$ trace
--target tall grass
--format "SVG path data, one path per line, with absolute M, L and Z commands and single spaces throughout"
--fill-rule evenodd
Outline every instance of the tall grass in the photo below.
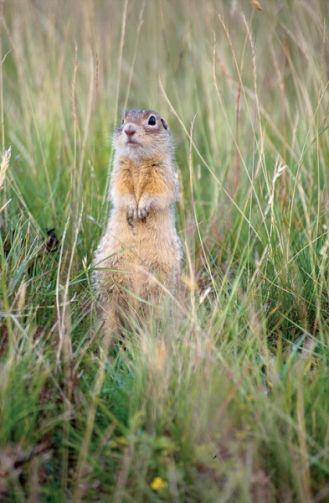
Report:
M 3 157 L 0 172 L 0 333 L 0 499 L 4 501 L 219 502 L 323 502 L 329 499 L 328 261 L 329 73 L 328 6 L 326 0 L 272 1 L 136 1 L 13 1 L 1 2 L 0 71 L 0 138 Z M 174 134 L 181 189 L 176 218 L 185 253 L 182 279 L 185 295 L 177 299 L 175 328 L 164 315 L 161 326 L 134 326 L 126 333 L 124 344 L 107 350 L 102 343 L 95 314 L 95 300 L 91 285 L 91 259 L 108 215 L 108 173 L 112 154 L 110 135 L 125 107 L 153 107 L 166 117 Z

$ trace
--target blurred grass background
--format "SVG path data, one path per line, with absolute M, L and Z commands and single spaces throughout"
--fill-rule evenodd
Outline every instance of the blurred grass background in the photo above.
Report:
M 329 501 L 328 258 L 329 75 L 328 6 L 327 0 L 217 1 L 122 0 L 100 1 L 5 0 L 0 3 L 0 138 L 3 157 L 0 172 L 0 412 L 0 501 L 223 502 L 320 502 Z M 148 326 L 127 333 L 125 345 L 104 354 L 96 327 L 91 279 L 91 260 L 108 214 L 107 189 L 111 154 L 111 132 L 126 107 L 151 107 L 167 118 L 174 135 L 181 188 L 177 220 L 185 256 L 182 280 L 188 293 L 178 307 L 179 317 L 174 331 L 166 322 L 156 329 Z

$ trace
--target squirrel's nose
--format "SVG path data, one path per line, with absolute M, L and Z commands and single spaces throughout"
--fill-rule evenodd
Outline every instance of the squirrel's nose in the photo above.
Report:
M 124 127 L 124 131 L 127 136 L 128 137 L 132 137 L 136 132 L 136 126 L 135 128 L 134 124 L 128 124 Z

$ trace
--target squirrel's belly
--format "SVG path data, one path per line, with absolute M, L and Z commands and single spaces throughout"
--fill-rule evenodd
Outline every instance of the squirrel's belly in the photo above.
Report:
M 160 226 L 156 221 L 139 222 L 135 230 L 135 235 L 133 229 L 134 239 L 132 240 L 136 254 L 145 263 L 153 264 L 158 263 L 164 267 L 170 269 L 177 261 L 178 254 L 177 253 L 177 245 L 179 242 L 175 227 L 171 222 L 161 222 Z
M 119 263 L 128 271 L 133 271 L 134 269 L 147 268 L 156 269 L 156 264 L 160 269 L 169 271 L 173 268 L 177 268 L 177 264 L 180 260 L 180 246 L 175 227 L 170 221 L 158 223 L 153 221 L 139 222 L 134 225 L 129 225 L 125 220 L 113 219 L 110 223 L 96 253 L 96 259 L 100 260 L 104 260 L 106 264 Z
M 132 224 L 128 223 L 126 217 L 120 214 L 114 214 L 111 220 L 104 237 L 107 239 L 107 247 L 114 251 L 120 251 L 126 255 L 140 257 L 144 260 L 156 256 L 162 256 L 170 261 L 172 253 L 177 257 L 177 248 L 180 248 L 179 241 L 173 219 L 169 217 L 157 216 L 150 216 L 144 221 L 138 221 Z
M 153 291 L 161 291 L 163 285 L 165 289 L 174 287 L 180 269 L 181 249 L 180 242 L 172 218 L 155 217 L 151 216 L 144 222 L 139 221 L 132 225 L 128 224 L 126 217 L 119 213 L 113 213 L 110 219 L 109 224 L 97 250 L 95 256 L 95 263 L 102 263 L 104 269 L 97 274 L 97 279 L 99 286 L 102 290 L 109 291 L 116 285 L 121 285 L 128 289 L 132 289 L 137 295 L 143 297 Z

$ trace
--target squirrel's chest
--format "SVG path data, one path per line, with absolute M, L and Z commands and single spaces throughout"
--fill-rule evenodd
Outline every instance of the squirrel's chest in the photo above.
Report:
M 126 175 L 130 191 L 134 194 L 137 201 L 139 200 L 146 186 L 150 181 L 152 174 L 151 170 L 147 167 L 142 166 L 140 167 L 133 166 L 133 167 L 128 168 Z

